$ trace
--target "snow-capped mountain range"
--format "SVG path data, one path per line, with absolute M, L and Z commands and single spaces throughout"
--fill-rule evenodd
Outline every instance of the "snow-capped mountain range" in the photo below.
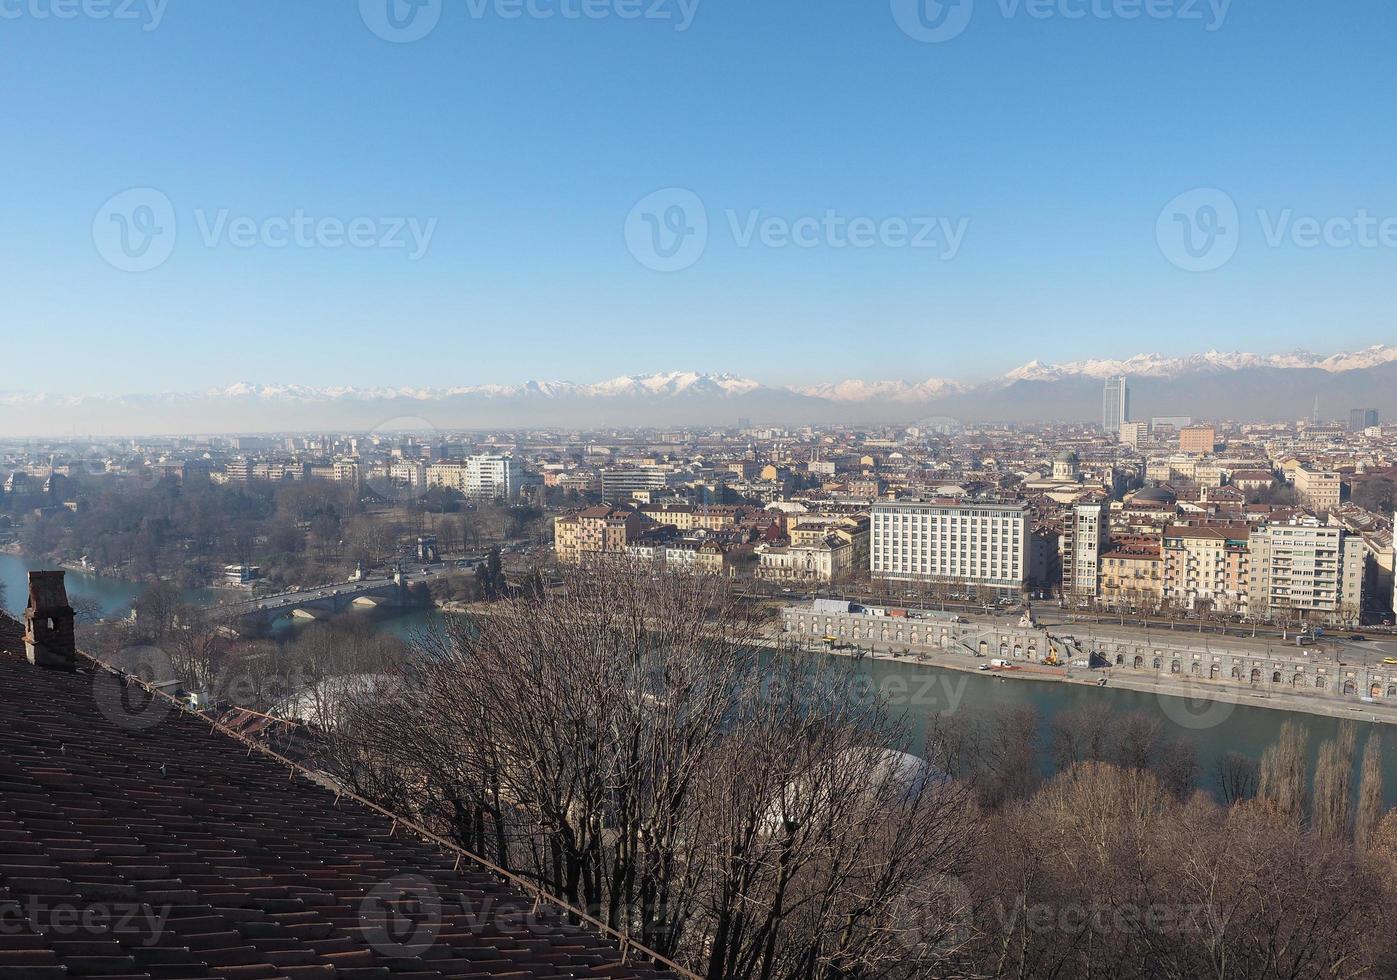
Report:
M 1371 368 L 1397 360 L 1397 345 L 1377 345 L 1360 351 L 1325 356 L 1307 352 L 1267 355 L 1211 351 L 1177 358 L 1156 354 L 1140 354 L 1124 360 L 1091 360 L 1049 365 L 1035 360 L 1009 372 L 1003 377 L 1009 381 L 1050 381 L 1078 375 L 1098 379 L 1120 375 L 1159 378 L 1168 378 L 1190 373 L 1237 371 L 1249 369 L 1314 369 L 1335 373 Z
M 622 376 L 599 382 L 544 381 L 445 387 L 326 387 L 241 383 L 199 392 L 134 395 L 62 395 L 0 392 L 0 435 L 52 434 L 58 432 L 243 432 L 325 428 L 373 427 L 403 415 L 422 418 L 441 428 L 731 423 L 739 415 L 770 423 L 908 421 L 930 414 L 993 420 L 1093 419 L 1099 411 L 1102 378 L 1124 374 L 1130 378 L 1137 414 L 1192 414 L 1201 417 L 1294 418 L 1308 415 L 1317 397 L 1339 418 L 1352 406 L 1373 407 L 1397 416 L 1397 345 L 1378 345 L 1360 351 L 1327 355 L 1308 353 L 1268 354 L 1210 352 L 1184 356 L 1141 354 L 1125 359 L 1046 363 L 1035 360 L 990 380 L 974 383 L 945 379 L 865 381 L 856 379 L 787 387 L 727 374 L 675 372 Z

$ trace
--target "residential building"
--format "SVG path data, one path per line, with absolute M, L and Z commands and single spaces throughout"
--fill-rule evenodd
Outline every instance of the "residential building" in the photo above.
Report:
M 1111 608 L 1149 611 L 1160 608 L 1164 600 L 1164 561 L 1158 542 L 1115 542 L 1100 555 L 1100 583 L 1098 589 L 1098 603 Z
M 659 524 L 669 524 L 683 531 L 700 529 L 717 530 L 734 527 L 741 511 L 738 507 L 719 505 L 700 505 L 669 503 L 648 504 L 640 506 L 640 513 Z
M 1209 425 L 1194 425 L 1181 428 L 1179 436 L 1179 446 L 1181 452 L 1193 454 L 1211 454 L 1215 449 L 1217 440 L 1215 427 Z
M 1249 544 L 1251 529 L 1246 523 L 1206 523 L 1195 525 L 1176 525 L 1167 528 L 1163 534 L 1162 551 L 1164 566 L 1163 602 L 1177 609 L 1207 609 L 1230 614 L 1245 614 L 1249 607 L 1250 577 L 1250 559 Z
M 1276 479 L 1270 471 L 1262 470 L 1239 470 L 1232 473 L 1229 481 L 1232 485 L 1245 492 L 1261 491 L 1269 489 Z
M 1319 512 L 1337 510 L 1341 501 L 1342 483 L 1338 473 L 1324 470 L 1313 470 L 1302 465 L 1294 470 L 1294 484 L 1301 506 Z
M 1029 541 L 1029 564 L 1027 579 L 1029 586 L 1036 590 L 1046 590 L 1055 586 L 1061 579 L 1060 535 L 1049 527 L 1039 527 L 1032 532 Z
M 574 564 L 595 556 L 624 554 L 628 544 L 640 536 L 647 522 L 638 512 L 626 507 L 603 504 L 588 508 L 576 514 L 557 518 L 555 522 L 555 555 L 560 562 Z
M 632 493 L 638 491 L 655 490 L 678 485 L 682 480 L 680 474 L 668 467 L 656 465 L 645 466 L 606 468 L 601 471 L 601 490 L 605 499 L 614 502 L 623 502 L 630 499 Z
M 1124 444 L 1133 448 L 1137 448 L 1149 438 L 1150 430 L 1149 423 L 1144 421 L 1125 421 L 1120 425 L 1119 433 L 1120 441 Z
M 472 499 L 497 500 L 514 500 L 518 498 L 523 476 L 521 464 L 513 455 L 479 454 L 459 460 L 444 460 L 431 464 L 427 469 L 428 485 L 452 488 Z
M 1109 513 L 1107 500 L 1098 500 L 1073 506 L 1064 525 L 1062 567 L 1064 595 L 1078 602 L 1091 602 L 1098 593 L 1099 557 L 1106 547 L 1109 535 Z
M 1304 514 L 1285 523 L 1267 525 L 1252 531 L 1250 552 L 1250 609 L 1252 614 L 1273 620 L 1298 619 L 1337 623 L 1357 623 L 1361 610 L 1367 555 L 1361 539 Z
M 856 567 L 863 568 L 868 567 L 870 540 L 870 520 L 868 515 L 839 515 L 826 519 L 814 515 L 805 515 L 796 520 L 790 528 L 788 535 L 791 545 L 796 547 L 811 546 L 821 546 L 828 537 L 834 536 L 852 545 L 853 549 L 852 561 Z
M 1028 518 L 1026 505 L 1018 503 L 965 502 L 903 500 L 876 502 L 871 509 L 871 574 L 884 579 L 957 583 L 1001 590 L 1021 591 L 1025 582 L 1028 563 Z

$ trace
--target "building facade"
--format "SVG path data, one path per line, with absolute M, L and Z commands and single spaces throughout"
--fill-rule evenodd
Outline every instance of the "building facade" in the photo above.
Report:
M 1339 507 L 1341 500 L 1342 484 L 1340 476 L 1336 472 L 1312 469 L 1302 466 L 1293 469 L 1294 484 L 1301 506 L 1314 511 L 1332 511 Z
M 555 520 L 555 555 L 561 563 L 575 564 L 596 556 L 625 554 L 628 544 L 637 539 L 644 529 L 645 519 L 638 513 L 630 508 L 605 505 L 597 505 L 570 516 L 560 517 Z
M 1212 453 L 1216 446 L 1216 431 L 1214 427 L 1209 425 L 1193 425 L 1181 429 L 1179 435 L 1179 445 L 1180 451 L 1185 453 L 1207 455 Z
M 1273 620 L 1291 619 L 1344 624 L 1358 623 L 1361 611 L 1367 556 L 1361 540 L 1307 515 L 1282 524 L 1267 525 L 1252 531 L 1250 553 L 1250 610 L 1253 615 Z
M 1106 500 L 1075 505 L 1070 511 L 1064 525 L 1062 565 L 1064 594 L 1078 602 L 1094 600 L 1097 595 L 1101 553 L 1106 550 L 1109 534 L 1109 512 Z
M 1249 609 L 1250 579 L 1250 529 L 1249 525 L 1228 523 L 1193 526 L 1171 526 L 1164 531 L 1162 550 L 1164 565 L 1164 602 L 1175 609 L 1195 610 L 1205 608 L 1224 613 L 1245 615 Z
M 1104 384 L 1102 426 L 1107 433 L 1119 433 L 1123 424 L 1129 420 L 1130 414 L 1129 385 L 1126 376 L 1107 378 Z
M 879 501 L 872 506 L 870 556 L 873 577 L 897 580 L 957 583 L 1003 591 L 1022 591 L 1027 573 L 1028 515 L 1024 504 L 972 502 L 961 504 L 936 501 Z

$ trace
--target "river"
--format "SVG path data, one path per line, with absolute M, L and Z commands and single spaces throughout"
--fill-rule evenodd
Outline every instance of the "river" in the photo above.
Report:
M 1029 705 L 1038 712 L 1045 741 L 1054 716 L 1103 699 L 1116 713 L 1142 712 L 1161 721 L 1171 734 L 1192 737 L 1197 747 L 1204 785 L 1211 789 L 1213 766 L 1226 752 L 1238 752 L 1256 759 L 1275 739 L 1284 721 L 1298 718 L 1310 731 L 1312 757 L 1317 754 L 1320 742 L 1336 733 L 1338 719 L 1260 707 L 1214 703 L 1203 711 L 1191 710 L 1183 699 L 1140 692 L 1037 681 L 1015 680 L 888 660 L 865 660 L 850 664 L 861 681 L 859 690 L 877 690 L 889 698 L 895 709 L 906 713 L 915 736 L 923 735 L 930 720 L 939 715 L 953 719 L 960 713 Z M 115 578 L 68 572 L 69 595 L 94 598 L 107 616 L 124 614 L 143 585 Z M 395 615 L 383 610 L 345 614 L 371 617 L 383 631 L 408 641 L 441 620 L 438 611 L 417 609 Z M 46 564 L 14 555 L 0 553 L 0 580 L 5 583 L 6 605 L 13 614 L 21 616 L 27 595 L 27 572 Z M 1384 743 L 1384 781 L 1387 806 L 1397 805 L 1397 739 L 1389 734 Z M 1359 755 L 1375 724 L 1358 723 Z M 186 595 L 195 602 L 212 594 L 194 589 Z M 303 628 L 285 622 L 284 629 Z

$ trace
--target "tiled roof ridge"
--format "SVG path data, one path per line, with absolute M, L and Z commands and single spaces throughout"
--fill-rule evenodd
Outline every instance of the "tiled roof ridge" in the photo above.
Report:
M 462 861 L 467 861 L 518 889 L 537 902 L 544 902 L 572 916 L 618 944 L 622 963 L 633 952 L 687 980 L 702 980 L 696 974 L 584 911 L 547 892 L 533 883 L 442 837 L 412 820 L 358 795 L 336 783 L 335 807 L 345 798 L 392 822 L 388 836 L 394 836 L 400 827 L 426 843 L 440 848 L 455 858 L 454 870 L 459 871 Z M 165 700 L 183 714 L 209 725 L 210 730 L 247 746 L 250 754 L 256 752 L 287 767 L 294 777 L 298 774 L 313 785 L 329 790 L 325 777 L 275 751 L 263 743 L 188 707 L 186 703 L 138 677 L 79 649 L 78 659 L 88 661 L 94 670 L 104 670 L 118 675 L 124 684 L 136 684 L 152 697 Z M 0 610 L 0 621 L 11 618 Z

